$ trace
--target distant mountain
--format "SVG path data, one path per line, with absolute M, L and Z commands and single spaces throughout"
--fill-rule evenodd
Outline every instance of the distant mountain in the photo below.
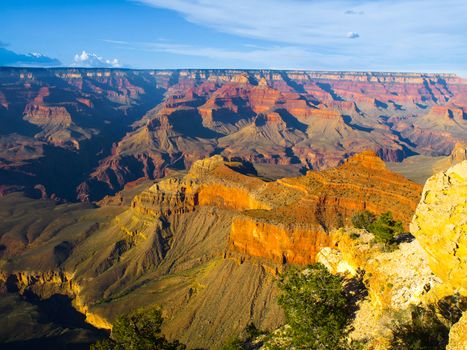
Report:
M 50 67 L 57 66 L 61 66 L 62 64 L 58 59 L 49 57 L 38 53 L 20 54 L 0 46 L 0 66 L 19 66 L 23 67 L 36 66 Z
M 353 154 L 369 149 L 374 151 L 386 161 L 401 161 L 412 155 L 435 156 L 449 155 L 456 143 L 467 139 L 467 80 L 448 74 L 242 70 L 167 70 L 75 69 L 71 68 L 40 69 L 0 68 L 0 194 L 24 188 L 30 195 L 68 200 L 94 201 L 121 190 L 125 184 L 140 178 L 154 179 L 162 177 L 171 169 L 187 169 L 196 160 L 217 154 L 232 160 L 243 159 L 262 166 L 272 174 L 283 165 L 298 170 L 323 169 L 337 165 Z

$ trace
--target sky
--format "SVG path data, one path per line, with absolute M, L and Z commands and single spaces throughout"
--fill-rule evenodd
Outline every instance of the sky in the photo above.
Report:
M 438 72 L 451 72 L 467 77 L 467 0 L 0 0 L 0 66 L 56 66 L 148 68 L 152 69 L 183 68 L 293 69 L 332 70 Z

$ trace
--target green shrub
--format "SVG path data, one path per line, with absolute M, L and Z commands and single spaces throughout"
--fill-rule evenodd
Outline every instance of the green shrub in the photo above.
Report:
M 365 210 L 354 214 L 351 220 L 353 225 L 353 226 L 359 229 L 365 229 L 368 231 L 371 224 L 375 221 L 376 217 L 375 214 L 374 214 L 369 211 Z
M 291 343 L 295 349 L 338 349 L 349 348 L 343 344 L 347 334 L 346 328 L 350 320 L 343 289 L 343 281 L 341 277 L 330 274 L 322 264 L 316 264 L 308 267 L 304 272 L 293 269 L 281 276 L 280 281 L 281 294 L 279 298 L 279 304 L 284 308 L 287 323 L 290 327 Z
M 121 346 L 117 346 L 117 344 L 113 341 L 109 339 L 103 339 L 105 340 L 100 340 L 90 346 L 90 349 L 93 350 L 119 350 L 124 348 Z
M 380 215 L 369 227 L 369 232 L 373 233 L 375 237 L 376 241 L 380 243 L 391 244 L 395 243 L 395 239 L 399 234 L 403 233 L 403 227 L 401 222 L 394 220 L 391 212 L 387 212 Z
M 401 222 L 394 220 L 391 212 L 386 212 L 378 216 L 370 212 L 365 210 L 357 213 L 352 217 L 352 222 L 353 226 L 360 229 L 364 229 L 370 232 L 374 235 L 377 242 L 382 243 L 389 245 L 393 245 L 397 236 L 403 232 L 403 226 Z
M 230 339 L 228 342 L 223 345 L 222 350 L 243 350 L 256 349 L 260 347 L 263 343 L 263 341 L 258 341 L 258 337 L 263 335 L 267 336 L 267 332 L 263 331 L 256 327 L 256 325 L 251 321 L 245 328 L 240 337 Z
M 170 342 L 161 334 L 161 329 L 163 318 L 160 309 L 155 307 L 147 309 L 140 308 L 129 314 L 119 316 L 113 324 L 112 331 L 110 339 L 100 341 L 91 346 L 91 350 L 182 350 L 186 347 L 177 341 Z
M 244 342 L 239 338 L 235 338 L 233 339 L 232 339 L 225 344 L 223 345 L 222 350 L 245 350 L 247 349 Z
M 266 332 L 264 332 L 256 327 L 256 325 L 252 322 L 250 322 L 245 329 L 246 337 L 247 340 L 252 340 L 257 337 L 265 333 Z

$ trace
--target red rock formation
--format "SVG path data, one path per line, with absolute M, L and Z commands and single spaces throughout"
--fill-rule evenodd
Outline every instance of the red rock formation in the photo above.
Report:
M 247 254 L 251 256 L 268 258 L 278 263 L 307 264 L 315 261 L 316 255 L 321 248 L 329 246 L 330 242 L 330 237 L 325 233 L 323 229 L 318 227 L 312 228 L 305 226 L 276 224 L 265 221 L 257 220 L 253 220 L 247 216 L 240 216 L 235 218 L 232 223 L 230 239 L 231 249 Z
M 460 122 L 462 122 L 464 118 L 463 117 L 464 111 L 460 108 L 451 107 L 445 106 L 433 106 L 431 109 L 430 114 L 435 118 L 439 118 L 442 122 L 447 123 L 451 122 L 450 121 L 450 120 Z
M 194 163 L 188 175 L 181 179 L 164 179 L 133 199 L 132 208 L 137 212 L 154 217 L 191 212 L 206 206 L 227 210 L 233 214 L 230 231 L 229 244 L 231 250 L 252 256 L 268 258 L 278 263 L 304 264 L 313 262 L 318 251 L 329 244 L 328 230 L 350 222 L 351 216 L 357 212 L 366 209 L 378 213 L 390 211 L 407 226 L 416 207 L 422 187 L 387 170 L 382 160 L 373 152 L 365 152 L 351 158 L 340 167 L 320 172 L 310 172 L 305 176 L 294 178 L 285 178 L 272 182 L 265 182 L 257 178 L 241 174 L 235 170 L 241 165 L 239 163 L 225 162 L 218 156 Z
M 71 117 L 66 108 L 62 107 L 52 107 L 36 104 L 26 106 L 24 114 L 25 114 L 24 118 L 30 122 L 37 125 L 61 125 L 68 128 L 71 124 Z
M 324 169 L 338 164 L 351 155 L 367 149 L 374 150 L 387 161 L 400 161 L 412 154 L 448 155 L 456 142 L 466 140 L 467 121 L 463 112 L 467 106 L 467 85 L 464 79 L 452 75 L 434 74 L 335 72 L 214 70 L 142 71 L 97 69 L 93 70 L 67 69 L 45 70 L 2 68 L 0 72 L 0 105 L 8 109 L 0 108 L 0 127 L 10 135 L 30 136 L 31 130 L 36 130 L 35 139 L 70 153 L 64 157 L 81 163 L 72 176 L 74 189 L 66 192 L 74 192 L 79 187 L 80 198 L 99 199 L 122 188 L 127 182 L 142 177 L 153 179 L 164 175 L 167 168 L 187 168 L 198 159 L 217 153 L 230 158 L 239 157 L 253 162 L 269 164 L 298 164 L 307 169 Z M 31 180 L 40 173 L 45 175 L 44 163 L 35 162 L 37 155 L 31 156 L 33 170 L 27 170 L 31 177 L 22 177 L 18 184 L 32 189 L 37 182 L 50 187 L 46 180 Z M 24 119 L 38 127 L 25 128 L 23 122 L 11 123 L 18 115 L 17 110 L 24 111 Z

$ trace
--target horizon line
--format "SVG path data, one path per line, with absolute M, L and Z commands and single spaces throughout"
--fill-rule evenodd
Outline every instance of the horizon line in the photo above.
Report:
M 282 69 L 276 68 L 143 68 L 121 67 L 87 67 L 65 66 L 52 66 L 48 67 L 40 66 L 0 66 L 0 70 L 9 69 L 26 70 L 30 69 L 39 70 L 97 70 L 120 71 L 241 71 L 262 72 L 266 71 L 287 72 L 302 72 L 325 73 L 337 74 L 341 73 L 360 74 L 370 74 L 374 73 L 391 74 L 401 74 L 408 75 L 412 74 L 417 75 L 432 75 L 456 77 L 465 78 L 458 73 L 448 72 L 438 72 L 416 71 L 394 71 L 390 70 L 386 71 L 380 70 L 321 70 L 308 69 L 286 68 Z

